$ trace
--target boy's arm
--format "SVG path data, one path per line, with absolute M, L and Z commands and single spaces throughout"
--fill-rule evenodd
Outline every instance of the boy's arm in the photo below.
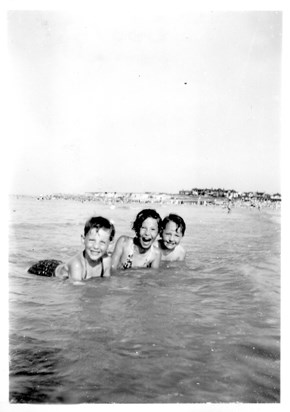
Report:
M 181 261 L 185 260 L 186 255 L 186 251 L 185 250 L 181 245 L 179 253 L 178 260 Z
M 55 276 L 59 278 L 67 278 L 69 275 L 69 269 L 67 264 L 60 264 L 55 270 Z
M 152 261 L 151 268 L 159 268 L 160 263 L 161 259 L 161 252 L 160 250 L 156 248 L 155 250 L 156 252 L 154 260 Z
M 107 257 L 103 259 L 104 270 L 103 277 L 110 277 L 111 275 L 111 257 Z
M 117 270 L 118 268 L 119 262 L 120 262 L 124 247 L 125 239 L 124 235 L 123 237 L 122 235 L 117 241 L 112 255 L 111 262 L 111 266 L 112 270 Z
M 82 273 L 83 269 L 81 261 L 76 257 L 75 257 L 67 264 L 69 277 L 70 278 L 75 281 L 81 281 L 82 279 Z

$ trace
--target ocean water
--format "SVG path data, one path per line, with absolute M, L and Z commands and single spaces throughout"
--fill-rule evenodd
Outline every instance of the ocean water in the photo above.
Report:
M 69 200 L 40 200 L 14 197 L 10 201 L 9 244 L 9 346 L 10 360 L 9 395 L 11 403 L 59 403 L 63 404 L 86 403 L 232 403 L 280 403 L 280 210 L 270 209 L 233 208 L 229 215 L 223 207 L 203 206 L 133 204 L 112 206 L 90 202 L 83 203 Z M 116 239 L 122 234 L 133 234 L 130 227 L 137 213 L 144 207 L 154 207 L 163 217 L 170 212 L 181 214 L 188 227 L 182 242 L 187 251 L 186 262 L 165 264 L 157 271 L 141 269 L 121 272 L 108 279 L 93 279 L 76 286 L 69 281 L 35 276 L 27 273 L 27 268 L 38 260 L 48 258 L 65 260 L 81 250 L 81 238 L 84 222 L 93 215 L 101 215 L 113 220 L 116 227 Z

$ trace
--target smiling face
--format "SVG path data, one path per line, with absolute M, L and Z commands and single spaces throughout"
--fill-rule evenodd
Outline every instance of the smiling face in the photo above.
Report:
M 145 219 L 141 226 L 138 234 L 138 238 L 140 246 L 144 249 L 149 249 L 156 239 L 158 235 L 159 230 L 158 225 L 158 223 L 156 219 L 149 217 Z
M 175 249 L 176 246 L 178 246 L 183 236 L 182 231 L 180 227 L 178 228 L 177 224 L 172 221 L 169 221 L 164 229 L 162 233 L 162 238 L 163 244 L 165 248 L 171 250 Z
M 105 229 L 99 228 L 101 229 L 92 228 L 83 239 L 83 241 L 85 248 L 85 254 L 87 259 L 92 261 L 96 261 L 100 259 L 107 251 L 110 243 L 110 231 Z

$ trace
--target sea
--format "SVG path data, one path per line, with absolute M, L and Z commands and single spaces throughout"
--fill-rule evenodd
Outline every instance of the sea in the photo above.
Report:
M 31 197 L 12 196 L 9 204 L 9 404 L 153 404 L 258 403 L 280 403 L 280 328 L 281 210 L 276 207 L 233 207 L 230 213 L 222 206 L 162 204 L 109 204 L 60 199 L 42 200 Z M 182 262 L 163 263 L 159 269 L 133 269 L 116 273 L 109 278 L 99 278 L 77 283 L 71 281 L 32 275 L 27 272 L 29 266 L 41 259 L 58 259 L 64 261 L 82 250 L 81 238 L 85 221 L 92 216 L 103 216 L 113 221 L 116 228 L 116 236 L 111 247 L 121 234 L 133 235 L 131 226 L 138 212 L 145 208 L 154 208 L 163 218 L 170 213 L 178 213 L 186 221 L 186 231 L 182 243 L 187 252 L 186 260 Z

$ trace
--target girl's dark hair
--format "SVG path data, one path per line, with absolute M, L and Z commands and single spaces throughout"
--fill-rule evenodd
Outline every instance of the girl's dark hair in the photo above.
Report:
M 132 229 L 136 232 L 134 233 L 138 234 L 143 223 L 147 218 L 152 218 L 157 220 L 158 226 L 158 233 L 160 232 L 161 228 L 162 220 L 160 216 L 155 210 L 151 209 L 144 209 L 138 213 L 134 222 L 133 221 Z
M 114 238 L 115 232 L 115 228 L 113 224 L 107 219 L 103 217 L 99 216 L 97 217 L 93 217 L 88 220 L 85 224 L 84 229 L 84 236 L 86 236 L 90 230 L 94 228 L 98 230 L 103 229 L 110 230 L 110 240 L 111 242 Z
M 166 226 L 168 222 L 173 221 L 177 226 L 177 231 L 180 227 L 182 235 L 184 235 L 186 229 L 186 225 L 183 219 L 179 216 L 175 214 L 170 214 L 164 218 L 162 222 L 161 233 L 162 233 Z

